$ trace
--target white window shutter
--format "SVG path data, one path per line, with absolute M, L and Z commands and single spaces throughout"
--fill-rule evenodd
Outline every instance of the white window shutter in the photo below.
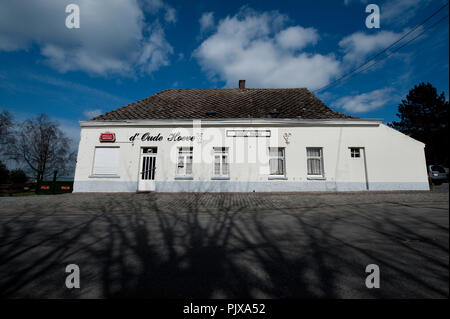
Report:
M 95 175 L 118 175 L 119 151 L 119 147 L 96 147 L 95 150 L 94 164 L 93 173 Z

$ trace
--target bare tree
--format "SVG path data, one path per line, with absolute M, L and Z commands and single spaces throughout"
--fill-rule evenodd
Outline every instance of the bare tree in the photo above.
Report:
M 55 171 L 66 172 L 68 168 L 72 168 L 75 156 L 75 153 L 70 149 L 71 141 L 59 128 L 58 124 L 51 121 L 47 115 L 41 114 L 34 118 L 24 121 L 17 130 L 14 140 L 10 148 L 9 153 L 14 160 L 21 162 L 25 162 L 31 171 L 35 173 L 39 182 L 45 177 L 50 175 Z
M 12 116 L 9 112 L 5 110 L 0 113 L 0 154 L 4 152 L 7 147 L 6 147 L 10 142 L 11 144 L 12 133 L 12 129 L 14 125 Z

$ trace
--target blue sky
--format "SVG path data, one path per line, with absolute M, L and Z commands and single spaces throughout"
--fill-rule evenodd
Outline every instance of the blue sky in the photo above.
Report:
M 32 1 L 18 0 L 0 2 L 0 109 L 8 109 L 18 121 L 40 113 L 46 113 L 58 121 L 71 138 L 78 140 L 78 121 L 119 107 L 168 88 L 213 88 L 236 87 L 239 79 L 247 79 L 247 87 L 306 87 L 315 90 L 333 81 L 387 46 L 443 5 L 446 1 L 424 0 L 369 1 L 380 6 L 380 29 L 368 29 L 365 25 L 367 0 L 310 1 L 232 1 L 98 0 L 48 0 Z M 318 96 L 329 106 L 344 113 L 367 118 L 381 118 L 388 122 L 394 120 L 398 104 L 412 86 L 423 81 L 431 83 L 448 97 L 449 73 L 448 18 L 419 39 L 368 70 L 344 82 L 320 92 Z M 70 2 L 80 6 L 80 29 L 67 29 L 65 8 Z M 432 22 L 448 14 L 448 6 Z

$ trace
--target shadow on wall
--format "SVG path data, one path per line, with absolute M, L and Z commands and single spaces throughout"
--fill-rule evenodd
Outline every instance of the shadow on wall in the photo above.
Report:
M 449 293 L 425 279 L 429 271 L 440 280 L 448 283 L 448 275 L 438 276 L 449 264 L 435 257 L 425 255 L 407 241 L 419 241 L 428 248 L 448 255 L 448 248 L 413 231 L 414 227 L 436 227 L 448 234 L 448 226 L 434 225 L 416 215 L 406 216 L 409 227 L 403 226 L 405 220 L 398 220 L 399 210 L 385 215 L 381 207 L 370 215 L 362 213 L 367 206 L 345 205 L 337 208 L 315 202 L 292 208 L 283 205 L 283 197 L 253 196 L 246 194 L 232 196 L 195 194 L 175 197 L 154 194 L 114 195 L 99 198 L 95 201 L 74 200 L 72 204 L 46 204 L 24 205 L 21 212 L 12 214 L 0 224 L 0 294 L 4 297 L 74 297 L 231 298 L 297 298 L 388 297 L 445 295 Z M 377 262 L 384 270 L 384 289 L 369 290 L 364 287 L 365 265 Z M 66 290 L 64 267 L 71 262 L 80 265 L 82 289 Z M 415 260 L 427 266 L 421 270 L 409 264 Z M 71 215 L 67 209 L 78 212 Z

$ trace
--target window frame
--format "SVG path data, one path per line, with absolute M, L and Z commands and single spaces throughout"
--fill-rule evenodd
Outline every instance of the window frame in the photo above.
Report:
M 350 149 L 350 154 L 351 158 L 361 158 L 361 149 L 363 148 L 359 147 L 352 147 L 348 148 Z M 358 151 L 357 153 L 353 152 L 357 150 Z M 354 155 L 358 154 L 358 156 L 354 156 Z
M 120 146 L 94 146 L 93 158 L 92 163 L 91 170 L 91 174 L 87 177 L 92 178 L 120 178 L 119 172 L 120 158 Z M 97 149 L 118 149 L 118 154 L 117 165 L 115 174 L 100 174 L 95 172 L 96 157 L 97 153 Z
M 268 179 L 286 179 L 286 148 L 284 147 L 268 147 L 269 168 L 269 174 Z M 273 159 L 277 160 L 281 159 L 283 164 L 282 165 L 283 174 L 272 174 L 270 170 L 270 160 L 274 160 Z M 276 149 L 277 151 L 277 155 L 274 156 L 270 154 L 271 149 Z M 278 155 L 278 152 L 281 148 L 282 152 L 282 156 Z
M 227 180 L 230 179 L 230 171 L 229 152 L 229 148 L 227 147 L 213 147 L 213 156 L 212 175 L 211 179 Z M 224 174 L 223 169 L 223 157 L 225 157 L 228 168 L 227 174 Z M 215 163 L 216 157 L 217 156 L 219 156 L 219 174 L 216 174 L 215 169 L 216 161 Z
M 193 147 L 191 146 L 180 146 L 176 149 L 178 149 L 176 161 L 176 165 L 175 170 L 176 170 L 175 174 L 175 178 L 182 179 L 192 179 L 193 175 Z M 181 157 L 183 157 L 183 172 L 184 173 L 180 174 L 178 169 L 179 159 Z M 191 173 L 187 175 L 187 159 L 190 155 L 191 159 Z M 183 151 L 183 149 L 188 149 L 188 151 Z
M 326 177 L 325 178 L 324 162 L 323 147 L 309 146 L 307 147 L 306 148 L 306 163 L 307 175 L 307 179 L 315 179 L 324 180 Z M 320 166 L 321 174 L 309 174 L 308 167 L 308 163 L 310 159 L 319 159 L 320 163 Z M 309 156 L 308 153 L 308 149 L 319 149 L 320 153 L 320 156 Z

